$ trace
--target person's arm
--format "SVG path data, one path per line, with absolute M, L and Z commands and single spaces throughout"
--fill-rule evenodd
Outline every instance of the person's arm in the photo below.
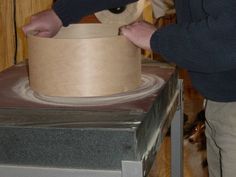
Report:
M 236 69 L 236 36 L 234 23 L 235 19 L 232 15 L 225 13 L 218 17 L 214 18 L 210 16 L 198 22 L 192 23 L 180 24 L 182 25 L 175 24 L 168 26 L 158 30 L 152 35 L 150 43 L 151 47 L 153 51 L 159 53 L 163 56 L 168 60 L 177 64 L 178 65 L 191 71 L 208 73 L 215 72 L 219 72 L 227 70 Z
M 70 24 L 79 20 L 83 17 L 90 14 L 103 10 L 107 9 L 120 7 L 130 3 L 136 2 L 138 0 L 57 0 L 53 7 L 53 9 L 62 21 L 63 22 L 63 26 L 67 26 Z
M 180 24 L 185 23 L 189 23 L 193 21 L 191 13 L 189 6 L 190 6 L 190 0 L 172 0 L 174 1 L 178 1 L 175 4 L 176 13 L 177 23 Z
M 23 30 L 25 34 L 32 32 L 36 35 L 42 37 L 54 37 L 63 25 L 66 26 L 74 22 L 78 22 L 81 18 L 85 16 L 101 10 L 123 6 L 130 3 L 137 1 L 138 0 L 58 0 L 54 5 L 52 9 L 38 13 L 38 14 L 32 16 L 30 23 L 24 26 Z
M 208 73 L 215 72 L 219 72 L 227 70 L 236 69 L 236 43 L 235 16 L 226 13 L 216 18 L 209 16 L 198 22 L 175 24 L 170 25 L 157 30 L 152 26 L 145 23 L 134 24 L 130 26 L 123 27 L 121 31 L 126 37 L 139 47 L 146 49 L 150 49 L 155 52 L 160 54 L 170 62 L 174 62 L 179 66 L 191 71 Z

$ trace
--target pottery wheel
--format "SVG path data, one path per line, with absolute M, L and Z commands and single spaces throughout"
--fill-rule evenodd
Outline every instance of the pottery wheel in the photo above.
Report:
M 142 81 L 140 87 L 134 90 L 118 94 L 111 95 L 109 96 L 87 97 L 50 97 L 42 95 L 39 94 L 35 92 L 30 88 L 29 83 L 28 77 L 23 78 L 16 83 L 13 88 L 13 91 L 19 96 L 26 100 L 43 104 L 55 105 L 72 106 L 99 106 L 115 104 L 119 104 L 121 103 L 133 101 L 144 98 L 156 92 L 162 87 L 165 82 L 163 79 L 155 75 L 151 74 L 142 74 L 141 81 Z

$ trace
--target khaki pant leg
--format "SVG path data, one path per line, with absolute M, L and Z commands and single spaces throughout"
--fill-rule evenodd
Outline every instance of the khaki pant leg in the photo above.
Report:
M 209 177 L 221 177 L 220 156 L 220 151 L 218 147 L 217 147 L 214 138 L 215 140 L 215 131 L 213 127 L 210 122 L 210 121 L 207 120 L 206 123 L 206 128 L 205 132 L 207 140 L 207 155 L 208 165 Z
M 207 144 L 208 144 L 207 148 L 210 148 L 206 151 L 209 153 L 208 156 L 209 169 L 210 177 L 232 177 L 236 176 L 236 102 L 227 103 L 223 103 L 208 101 L 206 111 L 207 126 L 206 128 Z

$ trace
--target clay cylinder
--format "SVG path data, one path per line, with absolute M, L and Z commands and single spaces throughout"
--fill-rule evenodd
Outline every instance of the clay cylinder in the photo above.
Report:
M 30 88 L 39 94 L 47 96 L 68 97 L 88 97 L 105 96 L 124 92 L 135 89 L 140 86 L 141 78 L 141 55 L 140 50 L 130 42 L 123 36 L 118 36 L 118 27 L 113 25 L 97 24 L 81 24 L 77 25 L 72 25 L 66 28 L 62 28 L 54 38 L 43 38 L 32 35 L 28 35 L 29 57 L 29 70 Z

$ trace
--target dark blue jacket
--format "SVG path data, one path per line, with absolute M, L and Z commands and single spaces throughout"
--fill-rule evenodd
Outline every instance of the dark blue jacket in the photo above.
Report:
M 205 98 L 215 101 L 222 101 L 226 102 L 231 101 L 236 101 L 236 0 L 175 0 L 175 4 L 177 13 L 177 24 L 170 25 L 157 30 L 153 35 L 151 39 L 151 47 L 153 51 L 159 53 L 169 61 L 175 63 L 179 66 L 188 70 L 191 76 L 193 85 Z M 137 0 L 58 0 L 53 8 L 63 22 L 64 26 L 79 20 L 83 16 L 105 9 L 119 7 L 125 4 L 134 2 Z

